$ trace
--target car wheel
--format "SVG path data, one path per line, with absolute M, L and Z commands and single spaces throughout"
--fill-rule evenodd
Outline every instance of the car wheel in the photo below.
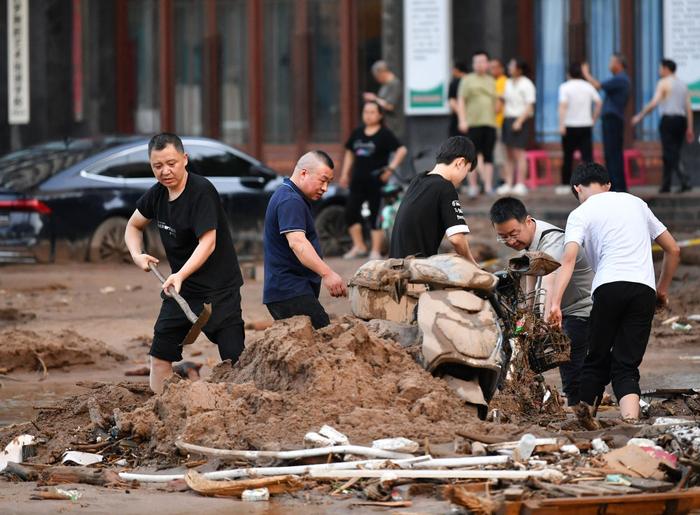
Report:
M 124 240 L 124 235 L 128 220 L 122 217 L 111 217 L 102 222 L 97 228 L 94 233 L 89 246 L 88 255 L 89 261 L 99 263 L 126 263 L 130 262 L 130 255 Z
M 345 219 L 345 207 L 338 205 L 332 205 L 322 210 L 318 215 L 315 222 L 316 230 L 319 237 L 322 249 L 325 256 L 334 256 L 341 255 L 346 252 L 351 248 L 352 244 Z

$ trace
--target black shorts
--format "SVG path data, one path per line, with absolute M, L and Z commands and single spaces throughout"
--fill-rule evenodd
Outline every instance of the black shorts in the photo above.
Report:
M 525 149 L 528 145 L 530 137 L 530 120 L 526 120 L 519 131 L 514 131 L 512 127 L 516 119 L 516 118 L 504 118 L 502 130 L 502 141 L 505 146 L 512 148 Z
M 315 296 L 311 295 L 305 295 L 286 300 L 267 304 L 268 310 L 275 320 L 279 320 L 301 315 L 305 315 L 310 317 L 312 324 L 315 329 L 319 329 L 330 324 L 330 320 L 328 315 L 323 307 Z
M 363 222 L 362 213 L 362 203 L 368 202 L 370 213 L 370 229 L 375 230 L 380 229 L 379 222 L 379 214 L 381 205 L 382 195 L 381 191 L 383 184 L 378 178 L 373 177 L 362 181 L 358 181 L 350 185 L 350 191 L 346 203 L 346 223 L 348 227 Z
M 478 126 L 468 128 L 467 137 L 474 143 L 477 153 L 482 155 L 485 163 L 493 163 L 493 156 L 496 139 L 496 128 L 489 126 Z
M 235 287 L 199 298 L 184 297 L 195 314 L 201 313 L 204 303 L 209 301 L 212 305 L 212 312 L 209 320 L 203 329 L 204 334 L 214 343 L 218 345 L 222 359 L 230 359 L 235 362 L 244 348 L 244 330 L 240 304 L 241 300 L 239 287 Z M 154 357 L 165 361 L 176 362 L 182 360 L 182 342 L 192 326 L 182 310 L 175 300 L 162 294 L 163 301 L 159 315 L 154 327 L 154 337 L 149 354 Z

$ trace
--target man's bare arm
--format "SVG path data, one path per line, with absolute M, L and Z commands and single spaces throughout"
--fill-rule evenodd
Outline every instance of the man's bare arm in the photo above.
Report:
M 657 297 L 660 303 L 665 305 L 668 301 L 668 290 L 675 272 L 680 262 L 680 248 L 670 232 L 666 230 L 654 240 L 661 246 L 664 252 L 661 273 L 657 285 Z
M 331 295 L 335 297 L 346 296 L 347 290 L 345 283 L 342 278 L 329 267 L 321 258 L 316 251 L 304 232 L 299 231 L 285 233 L 289 246 L 302 265 L 319 275 Z
M 216 230 L 212 229 L 204 233 L 199 237 L 197 246 L 191 255 L 178 272 L 170 275 L 163 284 L 163 289 L 167 295 L 170 286 L 175 287 L 175 290 L 179 293 L 183 282 L 195 272 L 201 268 L 211 255 L 215 249 L 216 245 Z
M 144 216 L 136 209 L 128 221 L 124 236 L 127 247 L 135 264 L 147 273 L 150 269 L 148 264 L 152 262 L 157 264 L 160 260 L 143 252 L 143 233 L 150 220 Z
M 448 236 L 448 239 L 457 253 L 458 254 L 472 262 L 478 266 L 478 264 L 475 260 L 471 252 L 466 235 L 465 233 L 459 233 Z
M 549 316 L 549 321 L 560 326 L 562 321 L 561 306 L 561 302 L 564 292 L 570 281 L 574 268 L 579 249 L 579 244 L 575 242 L 570 242 L 565 245 L 564 252 L 561 261 L 561 266 L 557 271 L 557 275 L 551 298 L 551 302 Z

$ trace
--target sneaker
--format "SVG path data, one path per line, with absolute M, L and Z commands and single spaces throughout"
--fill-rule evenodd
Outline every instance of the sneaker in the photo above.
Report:
M 382 254 L 378 252 L 373 251 L 369 253 L 369 260 L 379 260 L 383 259 L 383 258 Z
M 528 188 L 522 183 L 518 183 L 511 190 L 513 194 L 523 196 L 528 194 Z
M 367 250 L 362 251 L 358 249 L 352 248 L 351 250 L 347 252 L 343 255 L 343 259 L 347 260 L 367 257 L 368 253 Z
M 499 195 L 506 195 L 510 193 L 511 193 L 512 189 L 510 185 L 506 183 L 504 183 L 496 189 L 496 193 Z
M 475 198 L 479 195 L 480 191 L 478 186 L 469 186 L 467 190 L 467 194 L 469 198 Z
M 571 189 L 569 186 L 561 185 L 562 186 L 557 186 L 555 189 L 555 194 L 558 195 L 564 195 L 571 194 Z

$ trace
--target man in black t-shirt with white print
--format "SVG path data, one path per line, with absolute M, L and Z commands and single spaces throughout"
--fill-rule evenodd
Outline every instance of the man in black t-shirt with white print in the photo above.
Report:
M 468 174 L 476 168 L 477 158 L 474 145 L 468 138 L 461 136 L 453 136 L 446 140 L 439 149 L 436 158 L 436 164 L 432 171 L 419 174 L 411 183 L 402 200 L 397 213 L 391 238 L 390 258 L 404 258 L 409 256 L 428 257 L 437 254 L 442 239 L 445 234 L 457 253 L 476 264 L 470 250 L 466 236 L 469 232 L 458 197 L 457 190 Z
M 174 134 L 162 133 L 153 137 L 149 143 L 148 151 L 151 167 L 158 182 L 137 201 L 137 207 L 127 225 L 125 240 L 135 264 L 148 273 L 150 263 L 159 263 L 156 258 L 143 252 L 143 232 L 150 220 L 155 219 L 172 272 L 163 285 L 161 310 L 154 328 L 154 337 L 150 352 L 150 385 L 153 392 L 160 393 L 163 388 L 163 381 L 172 374 L 172 363 L 182 359 L 181 343 L 192 325 L 173 298 L 167 293 L 171 287 L 183 296 L 195 313 L 200 313 L 205 302 L 212 303 L 212 314 L 203 331 L 209 339 L 218 345 L 221 358 L 236 361 L 244 349 L 244 330 L 240 305 L 240 287 L 243 283 L 227 220 L 217 191 L 207 179 L 186 170 L 188 158 L 180 138 Z

